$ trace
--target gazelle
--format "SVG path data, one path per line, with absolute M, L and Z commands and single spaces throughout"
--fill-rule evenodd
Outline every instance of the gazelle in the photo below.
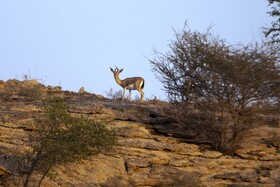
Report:
M 145 80 L 141 77 L 132 77 L 121 80 L 119 77 L 119 75 L 123 70 L 124 69 L 119 70 L 116 66 L 116 68 L 114 71 L 110 66 L 110 70 L 113 72 L 116 83 L 121 86 L 124 90 L 123 91 L 122 100 L 124 99 L 126 90 L 127 88 L 129 91 L 129 97 L 131 102 L 131 90 L 137 90 L 141 95 L 141 101 L 144 101 L 144 92 L 142 90 L 144 87 Z

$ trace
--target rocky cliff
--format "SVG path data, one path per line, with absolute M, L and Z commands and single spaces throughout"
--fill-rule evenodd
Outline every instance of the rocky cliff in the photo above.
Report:
M 85 187 L 90 186 L 208 186 L 262 186 L 275 187 L 280 186 L 280 130 L 279 121 L 272 126 L 263 125 L 250 129 L 249 134 L 232 157 L 209 149 L 201 144 L 190 143 L 192 138 L 198 140 L 199 133 L 193 129 L 182 128 L 173 118 L 157 113 L 158 102 L 151 101 L 142 103 L 136 102 L 125 102 L 108 99 L 81 91 L 80 93 L 63 91 L 58 87 L 46 87 L 34 81 L 25 81 L 21 82 L 13 80 L 6 82 L 0 81 L 0 181 L 3 186 L 18 186 L 21 178 L 17 173 L 17 163 L 14 157 L 21 152 L 29 148 L 27 143 L 29 134 L 33 132 L 36 125 L 35 119 L 42 114 L 42 104 L 39 99 L 46 93 L 64 98 L 71 107 L 70 113 L 84 115 L 91 119 L 100 119 L 109 121 L 109 126 L 116 129 L 118 141 L 114 151 L 104 154 L 100 154 L 79 162 L 57 165 L 44 181 L 41 186 Z

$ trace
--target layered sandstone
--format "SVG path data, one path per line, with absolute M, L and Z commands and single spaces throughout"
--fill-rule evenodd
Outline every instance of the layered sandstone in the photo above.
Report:
M 47 93 L 66 99 L 67 103 L 72 106 L 69 112 L 74 115 L 76 114 L 85 115 L 89 118 L 109 121 L 110 128 L 116 129 L 118 140 L 115 150 L 106 154 L 100 154 L 78 162 L 55 166 L 54 170 L 43 182 L 42 186 L 61 186 L 65 187 L 76 186 L 82 187 L 89 186 L 200 186 L 262 186 L 275 187 L 280 185 L 280 127 L 278 122 L 273 126 L 261 125 L 248 131 L 250 135 L 245 139 L 233 156 L 229 156 L 207 148 L 199 143 L 188 143 L 190 139 L 198 140 L 199 133 L 192 129 L 183 128 L 173 119 L 156 112 L 157 103 L 150 102 L 141 104 L 137 102 L 125 102 L 109 100 L 86 92 L 76 93 L 44 86 L 35 82 L 14 82 L 8 83 L 12 85 L 27 84 L 27 88 L 36 85 L 36 89 L 40 89 L 40 97 Z M 19 185 L 18 181 L 16 155 L 30 148 L 27 143 L 29 134 L 36 128 L 36 118 L 42 114 L 42 104 L 36 96 L 28 97 L 28 93 L 20 94 L 18 92 L 7 94 L 6 82 L 0 82 L 0 179 L 7 179 L 6 183 L 2 182 L 2 185 L 13 186 Z

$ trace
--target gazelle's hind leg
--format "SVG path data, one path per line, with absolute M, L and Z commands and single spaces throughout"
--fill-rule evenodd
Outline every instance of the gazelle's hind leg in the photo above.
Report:
M 143 103 L 144 99 L 144 93 L 141 89 L 137 89 L 137 90 L 141 95 L 141 100 Z

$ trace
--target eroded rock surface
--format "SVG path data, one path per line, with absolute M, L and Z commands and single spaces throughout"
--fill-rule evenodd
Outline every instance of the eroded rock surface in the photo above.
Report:
M 153 110 L 155 104 L 141 104 L 137 102 L 125 102 L 109 100 L 86 92 L 78 93 L 65 91 L 33 83 L 24 84 L 37 86 L 45 93 L 52 94 L 64 98 L 71 107 L 70 114 L 80 114 L 85 115 L 91 119 L 99 119 L 110 121 L 109 126 L 116 129 L 118 139 L 118 143 L 113 152 L 106 154 L 100 154 L 83 161 L 56 166 L 51 175 L 46 178 L 41 186 L 57 186 L 68 187 L 77 186 L 81 187 L 92 186 L 191 186 L 255 186 L 276 187 L 280 185 L 280 155 L 279 144 L 280 130 L 279 126 L 261 126 L 250 130 L 250 135 L 236 152 L 234 156 L 228 156 L 216 151 L 206 149 L 199 144 L 185 143 L 184 139 L 196 139 L 199 133 L 192 128 L 182 127 L 172 118 L 162 115 Z M 16 159 L 17 154 L 31 148 L 27 144 L 29 134 L 33 132 L 38 116 L 42 115 L 42 103 L 37 99 L 28 98 L 28 93 L 18 94 L 13 93 L 3 94 L 5 87 L 5 82 L 0 82 L 0 179 L 5 186 L 18 186 L 19 178 L 17 171 Z M 10 82 L 11 86 L 20 82 Z

